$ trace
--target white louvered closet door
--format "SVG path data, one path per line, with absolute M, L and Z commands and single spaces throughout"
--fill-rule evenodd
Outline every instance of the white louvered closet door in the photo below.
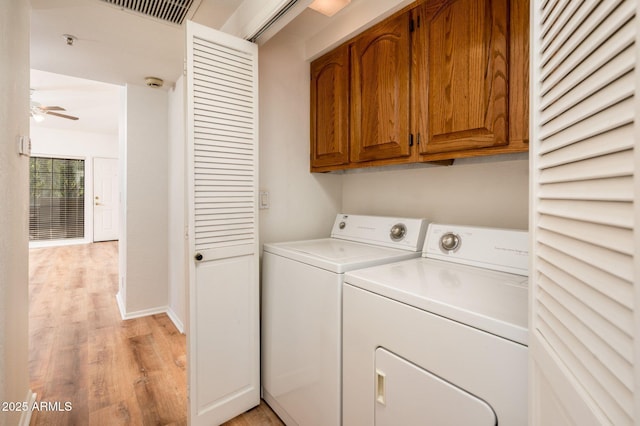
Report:
M 246 41 L 188 21 L 187 26 L 187 114 L 189 205 L 189 240 L 193 261 L 190 268 L 189 291 L 189 321 L 187 326 L 189 395 L 189 419 L 191 425 L 217 425 L 259 404 L 259 308 L 257 202 L 258 152 L 257 46 Z
M 636 41 L 639 28 L 637 0 L 532 1 L 533 33 L 532 83 L 531 210 L 532 248 L 530 342 L 532 361 L 530 392 L 530 425 L 640 425 L 638 378 L 640 316 L 637 309 L 639 276 L 639 221 L 640 170 L 638 78 L 636 67 L 639 49 Z

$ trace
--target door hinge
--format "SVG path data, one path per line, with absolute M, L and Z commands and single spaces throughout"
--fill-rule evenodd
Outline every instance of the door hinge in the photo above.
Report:
M 409 147 L 412 147 L 414 143 L 414 138 L 413 134 L 409 134 Z

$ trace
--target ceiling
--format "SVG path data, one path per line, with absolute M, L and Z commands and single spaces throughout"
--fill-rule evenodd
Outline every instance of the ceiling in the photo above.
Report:
M 175 83 L 182 70 L 183 46 L 183 27 L 123 10 L 98 0 L 31 0 L 31 41 L 30 45 L 32 101 L 48 106 L 59 106 L 65 108 L 65 114 L 77 116 L 80 120 L 74 121 L 47 115 L 44 121 L 37 123 L 32 119 L 31 124 L 39 127 L 113 134 L 118 134 L 120 87 L 127 83 L 144 85 L 144 78 L 150 75 L 165 80 L 165 89 Z M 200 23 L 216 27 L 221 26 L 243 0 L 195 0 L 194 4 L 198 9 Z M 72 46 L 67 45 L 64 33 L 77 38 Z
M 159 77 L 169 84 L 174 83 L 182 71 L 182 65 L 184 38 L 182 26 L 165 22 L 136 13 L 125 10 L 98 0 L 31 0 L 32 7 L 31 22 L 31 68 L 116 84 L 134 83 L 143 84 L 145 76 Z M 218 29 L 243 0 L 196 0 L 193 5 L 197 7 L 193 20 Z M 66 44 L 63 34 L 70 34 L 77 38 L 72 47 Z
M 32 99 L 45 105 L 62 106 L 68 114 L 78 116 L 80 120 L 74 121 L 49 116 L 41 123 L 33 124 L 38 126 L 113 133 L 117 133 L 118 107 L 118 88 L 126 84 L 144 84 L 145 77 L 152 76 L 164 79 L 164 90 L 171 88 L 182 73 L 184 52 L 184 28 L 117 7 L 99 0 L 32 0 L 30 54 L 32 73 L 31 88 L 35 90 Z M 219 30 L 245 0 L 194 0 L 188 19 Z M 296 36 L 302 30 L 306 35 L 327 25 L 329 19 L 308 8 L 288 25 L 288 31 Z M 76 38 L 72 46 L 66 44 L 66 33 Z

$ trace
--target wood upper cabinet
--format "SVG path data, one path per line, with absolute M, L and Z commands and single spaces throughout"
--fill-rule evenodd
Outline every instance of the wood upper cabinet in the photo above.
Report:
M 349 50 L 347 45 L 343 45 L 311 63 L 311 88 L 310 92 L 311 102 L 311 144 L 310 155 L 311 169 L 348 164 L 349 158 Z
M 402 163 L 451 161 L 456 158 L 528 151 L 529 124 L 529 0 L 420 0 L 369 29 L 312 63 L 311 106 L 311 171 L 322 171 Z
M 508 145 L 509 141 L 508 114 L 509 103 L 508 82 L 508 0 L 450 0 L 445 1 L 421 5 L 423 22 L 416 54 L 426 57 L 426 65 L 418 72 L 427 73 L 417 77 L 418 90 L 426 99 L 427 110 L 420 113 L 427 116 L 427 136 L 421 138 L 420 153 L 427 154 L 460 151 Z
M 381 23 L 364 32 L 351 43 L 351 112 L 350 116 L 351 130 L 351 162 L 359 162 L 390 159 L 409 156 L 411 152 L 410 145 L 410 74 L 411 63 L 410 13 L 404 13 Z

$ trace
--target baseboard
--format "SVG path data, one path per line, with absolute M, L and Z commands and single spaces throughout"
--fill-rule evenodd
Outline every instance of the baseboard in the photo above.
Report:
M 22 412 L 18 425 L 21 426 L 29 426 L 31 420 L 32 412 L 31 407 L 33 407 L 36 401 L 36 394 L 29 390 L 24 400 L 28 405 L 29 409 Z
M 168 307 L 167 311 L 166 312 L 168 316 L 174 324 L 180 333 L 185 334 L 184 326 L 182 322 L 178 316 L 176 314 L 171 307 Z
M 119 309 L 120 315 L 122 320 L 126 319 L 126 314 L 124 305 L 124 301 L 122 299 L 121 294 L 119 291 L 116 295 L 116 299 L 117 305 Z
M 166 313 L 176 327 L 180 333 L 184 334 L 185 332 L 183 323 L 180 319 L 170 307 L 166 306 L 159 307 L 142 310 L 128 313 L 125 310 L 124 303 L 121 297 L 120 291 L 116 295 L 116 300 L 120 313 L 122 320 L 125 320 L 143 317 L 162 313 Z
M 127 313 L 123 316 L 123 320 L 125 320 L 143 317 L 158 314 L 167 313 L 168 306 L 161 306 L 163 307 L 158 307 L 146 309 L 138 311 Z

